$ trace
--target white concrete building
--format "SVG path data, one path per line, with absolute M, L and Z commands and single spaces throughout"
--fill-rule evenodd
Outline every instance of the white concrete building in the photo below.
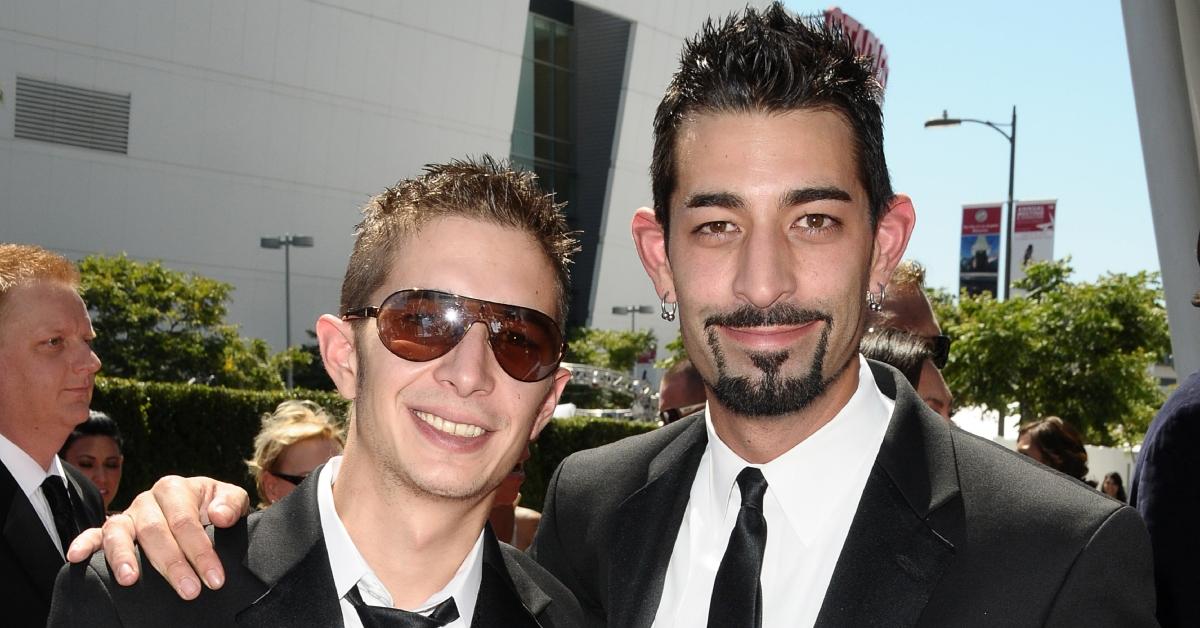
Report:
M 292 250 L 292 343 L 302 343 L 318 314 L 335 310 L 358 207 L 372 194 L 430 162 L 486 153 L 531 163 L 571 203 L 571 221 L 584 232 L 586 253 L 578 262 L 573 321 L 623 329 L 629 318 L 610 314 L 613 306 L 658 303 L 633 249 L 628 228 L 633 209 L 650 203 L 651 120 L 685 37 L 695 32 L 706 17 L 742 8 L 745 0 L 594 0 L 325 0 L 0 0 L 0 241 L 36 243 L 77 258 L 94 252 L 127 254 L 232 283 L 236 287 L 229 315 L 244 333 L 283 346 L 284 281 L 282 252 L 260 248 L 258 238 L 286 233 L 314 236 L 315 248 Z M 652 315 L 638 318 L 639 326 L 654 326 L 662 345 L 676 336 L 675 328 Z

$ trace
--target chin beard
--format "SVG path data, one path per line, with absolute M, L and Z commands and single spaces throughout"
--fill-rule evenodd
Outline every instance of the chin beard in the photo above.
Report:
M 717 381 L 709 386 L 719 403 L 738 415 L 758 417 L 772 417 L 790 414 L 803 410 L 827 390 L 834 377 L 824 378 L 824 364 L 833 317 L 823 312 L 799 309 L 787 304 L 781 304 L 767 310 L 745 307 L 727 314 L 713 316 L 706 319 L 707 343 L 712 352 L 717 370 Z M 749 359 L 762 374 L 759 378 L 731 374 L 712 325 L 724 325 L 742 327 L 784 324 L 803 324 L 819 320 L 826 323 L 818 340 L 808 372 L 798 377 L 781 377 L 780 373 L 790 356 L 790 351 L 748 353 Z

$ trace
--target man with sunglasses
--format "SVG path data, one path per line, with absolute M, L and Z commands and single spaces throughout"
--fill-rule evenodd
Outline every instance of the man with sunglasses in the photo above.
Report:
M 307 477 L 289 497 L 227 529 L 216 529 L 211 546 L 227 567 L 223 578 L 203 571 L 216 591 L 202 591 L 198 582 L 162 579 L 144 558 L 115 552 L 63 570 L 57 583 L 50 620 L 51 626 L 228 626 L 447 626 L 455 628 L 569 627 L 581 624 L 581 612 L 572 594 L 525 554 L 499 542 L 486 524 L 492 494 L 548 420 L 570 373 L 561 367 L 569 256 L 576 248 L 558 206 L 538 188 L 535 177 L 486 160 L 429 166 L 423 175 L 386 190 L 366 204 L 342 287 L 340 315 L 322 315 L 316 326 L 322 359 L 339 392 L 354 402 L 344 453 Z M 117 585 L 136 565 L 146 576 L 134 587 Z M 209 543 L 203 533 L 185 543 Z
M 925 270 L 918 262 L 905 260 L 898 265 L 885 289 L 880 311 L 871 313 L 868 327 L 893 328 L 908 332 L 925 340 L 928 344 L 933 355 L 931 364 L 923 369 L 921 373 L 922 388 L 922 399 L 936 412 L 949 421 L 953 406 L 953 397 L 941 373 L 949 358 L 951 339 L 943 334 L 929 300 L 924 290 Z

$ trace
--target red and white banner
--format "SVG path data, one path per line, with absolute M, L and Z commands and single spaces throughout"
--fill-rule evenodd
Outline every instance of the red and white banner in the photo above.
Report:
M 872 69 L 881 87 L 885 89 L 888 76 L 888 59 L 886 51 L 879 39 L 860 23 L 837 7 L 832 7 L 824 11 L 824 18 L 827 26 L 838 25 L 851 41 L 855 52 L 859 55 L 872 57 Z
M 1056 199 L 1047 201 L 1025 201 L 1015 203 L 1015 210 L 1011 250 L 1012 258 L 1009 262 L 1009 284 L 1025 277 L 1024 269 L 1029 263 L 1053 260 L 1054 227 L 1056 214 Z M 1013 288 L 1011 293 L 1015 296 L 1022 296 L 1024 292 Z
M 963 222 L 960 249 L 960 289 L 974 295 L 987 291 L 997 296 L 1000 238 L 1000 229 L 1002 209 L 1002 204 L 963 205 Z

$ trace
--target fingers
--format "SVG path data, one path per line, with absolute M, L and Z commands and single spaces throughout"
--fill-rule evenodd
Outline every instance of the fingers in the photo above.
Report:
M 135 583 L 139 577 L 137 556 L 134 550 L 134 520 L 127 514 L 123 513 L 108 517 L 102 529 L 101 540 L 104 553 L 118 583 L 123 586 L 129 586 Z M 70 552 L 73 554 L 80 539 L 71 545 Z M 88 530 L 86 534 L 91 534 L 94 530 Z
M 224 573 L 211 541 L 203 527 L 208 518 L 209 505 L 217 482 L 209 478 L 181 478 L 177 476 L 169 476 L 158 480 L 151 491 L 154 501 L 154 508 L 149 510 L 153 520 L 143 520 L 141 513 L 136 514 L 138 537 L 143 551 L 155 567 L 175 588 L 183 599 L 192 599 L 200 593 L 199 574 L 203 574 L 203 582 L 211 589 L 220 588 L 224 582 Z
M 77 563 L 85 561 L 94 553 L 102 549 L 102 532 L 101 528 L 90 528 L 81 532 L 69 546 L 66 556 L 67 560 L 72 563 Z
M 247 492 L 240 487 L 232 484 L 222 483 L 217 483 L 213 489 L 213 497 L 206 509 L 208 517 L 212 524 L 220 528 L 231 527 L 243 516 L 249 513 L 250 501 Z M 206 478 L 194 478 L 191 480 L 198 480 Z

